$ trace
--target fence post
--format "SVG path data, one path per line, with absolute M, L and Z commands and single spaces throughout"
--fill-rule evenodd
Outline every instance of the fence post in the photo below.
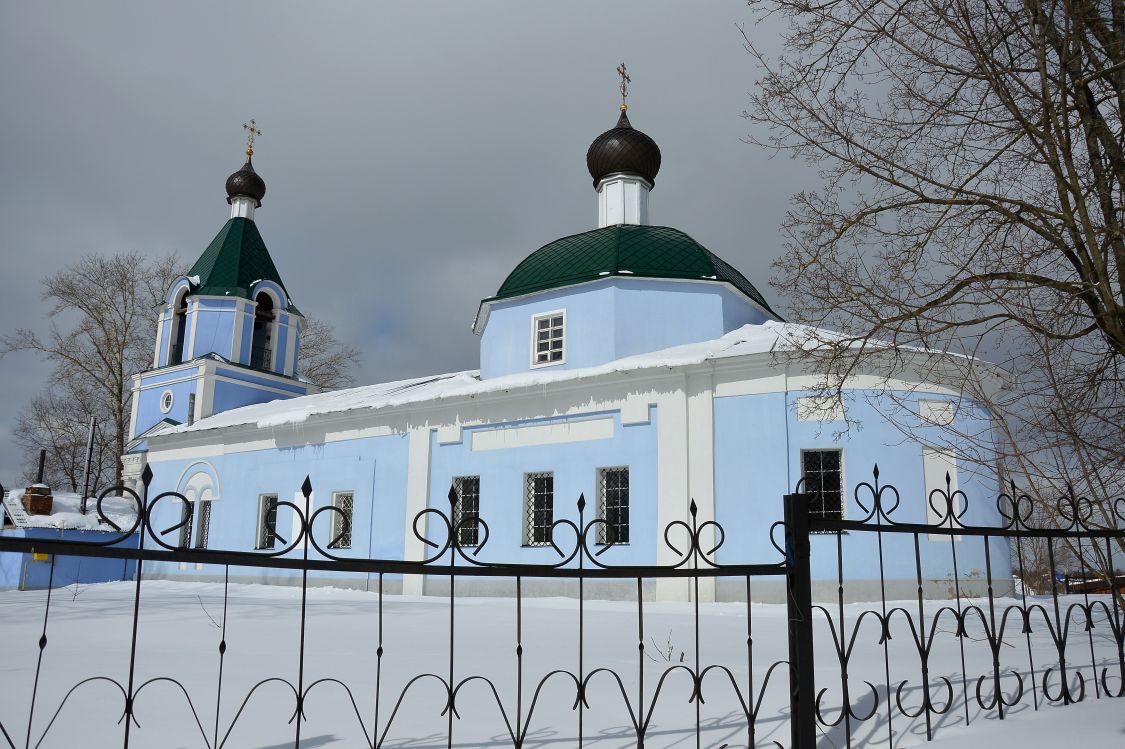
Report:
M 814 749 L 816 740 L 814 666 L 811 589 L 810 542 L 808 524 L 809 494 L 789 494 L 784 497 L 784 507 L 789 656 L 790 667 L 791 749 Z

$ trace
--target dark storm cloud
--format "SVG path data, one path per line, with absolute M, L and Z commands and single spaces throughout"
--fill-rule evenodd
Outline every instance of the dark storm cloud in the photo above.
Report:
M 742 1 L 666 4 L 649 2 L 316 4 L 236 3 L 5 3 L 0 10 L 0 246 L 3 259 L 0 328 L 45 327 L 39 279 L 86 253 L 138 249 L 157 254 L 173 250 L 191 262 L 228 217 L 222 182 L 242 162 L 242 122 L 254 116 L 263 130 L 254 161 L 269 188 L 257 221 L 295 301 L 306 312 L 333 321 L 339 334 L 366 354 L 360 383 L 477 366 L 477 340 L 469 328 L 478 304 L 528 252 L 555 238 L 594 227 L 597 211 L 583 156 L 590 140 L 617 120 L 615 65 L 626 59 L 633 77 L 629 116 L 661 145 L 665 161 L 650 203 L 653 222 L 683 229 L 746 273 L 774 304 L 780 301 L 767 287 L 769 264 L 780 252 L 779 221 L 803 174 L 798 165 L 740 142 L 748 124 L 739 117 L 756 74 L 735 25 L 752 21 Z M 45 366 L 28 354 L 0 359 L 0 482 L 15 481 L 20 459 L 10 433 L 17 413 L 40 386 Z

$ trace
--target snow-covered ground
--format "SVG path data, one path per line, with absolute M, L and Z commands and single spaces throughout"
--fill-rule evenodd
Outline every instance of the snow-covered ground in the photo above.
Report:
M 293 747 L 293 691 L 278 679 L 299 682 L 300 589 L 232 584 L 228 601 L 221 692 L 218 687 L 224 606 L 223 585 L 155 581 L 142 584 L 135 685 L 161 676 L 177 680 L 148 682 L 137 694 L 131 747 L 214 747 L 218 704 L 218 740 L 228 747 Z M 365 747 L 375 718 L 378 682 L 378 727 L 387 747 L 418 749 L 446 747 L 449 716 L 444 714 L 444 686 L 433 676 L 414 681 L 388 729 L 398 696 L 412 677 L 429 672 L 448 679 L 450 614 L 447 600 L 385 596 L 382 615 L 382 668 L 377 670 L 380 635 L 379 600 L 374 593 L 334 589 L 309 589 L 304 685 L 330 678 L 344 683 L 322 682 L 307 693 L 301 747 Z M 581 711 L 584 746 L 601 748 L 637 746 L 622 688 L 635 709 L 641 675 L 646 705 L 666 672 L 645 741 L 647 747 L 694 747 L 696 704 L 690 703 L 690 678 L 678 664 L 693 665 L 696 655 L 692 604 L 644 604 L 645 658 L 638 660 L 638 616 L 635 602 L 585 602 L 584 669 L 613 668 L 622 683 L 606 672 L 591 678 L 587 709 Z M 106 677 L 127 685 L 134 584 L 112 583 L 54 590 L 30 734 L 33 747 L 58 711 L 41 747 L 119 746 L 123 735 L 121 690 L 105 679 L 83 683 L 63 702 L 69 690 L 84 679 Z M 1082 747 L 1125 747 L 1125 699 L 1096 699 L 1090 675 L 1091 646 L 1100 665 L 1111 665 L 1110 687 L 1120 689 L 1112 634 L 1104 624 L 1088 635 L 1075 625 L 1068 657 L 1086 676 L 1087 702 L 1067 707 L 1034 706 L 1028 691 L 1002 724 L 975 704 L 975 676 L 990 671 L 991 653 L 977 638 L 964 642 L 969 701 L 963 699 L 959 641 L 941 625 L 931 659 L 934 702 L 945 703 L 944 675 L 955 688 L 955 706 L 934 719 L 938 747 L 995 748 L 999 742 L 1034 749 L 1079 742 Z M 713 669 L 705 679 L 701 746 L 747 746 L 747 725 L 730 677 L 745 691 L 753 673 L 758 746 L 788 745 L 787 674 L 777 668 L 759 699 L 767 669 L 787 654 L 784 606 L 755 604 L 726 604 L 701 605 L 699 656 L 703 664 L 722 663 L 731 675 Z M 512 746 L 507 726 L 516 711 L 516 600 L 467 598 L 456 601 L 454 683 L 474 674 L 490 678 L 508 716 L 502 715 L 491 687 L 482 680 L 468 681 L 458 695 L 452 742 L 457 746 Z M 16 746 L 24 746 L 47 593 L 0 592 L 0 721 Z M 523 692 L 519 715 L 526 721 L 539 681 L 554 669 L 578 670 L 578 602 L 568 599 L 525 599 L 522 612 Z M 870 710 L 869 681 L 878 688 L 881 703 L 873 719 L 853 725 L 855 746 L 897 746 L 925 744 L 924 722 L 895 712 L 887 730 L 886 669 L 876 627 L 863 624 L 850 663 L 852 697 L 856 714 Z M 579 711 L 573 710 L 575 684 L 564 675 L 548 677 L 535 703 L 525 745 L 530 749 L 577 746 Z M 904 706 L 912 712 L 921 704 L 918 657 L 903 619 L 890 646 L 890 684 L 909 681 L 902 691 Z M 817 679 L 829 717 L 837 715 L 841 681 L 827 628 L 817 632 Z M 1024 637 L 1015 626 L 1001 657 L 1004 667 L 1029 671 Z M 1052 663 L 1053 648 L 1045 631 L 1033 636 L 1033 659 L 1038 680 Z M 846 746 L 844 725 L 823 729 L 819 747 Z M 846 618 L 854 622 L 862 607 L 848 606 Z M 748 663 L 747 626 L 753 641 L 753 664 Z M 1017 682 L 1005 677 L 1009 700 Z

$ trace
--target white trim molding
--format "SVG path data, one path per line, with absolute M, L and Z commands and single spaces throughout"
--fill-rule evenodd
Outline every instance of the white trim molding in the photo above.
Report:
M 546 312 L 533 314 L 530 323 L 530 368 L 535 369 L 561 365 L 566 364 L 567 340 L 566 309 L 564 308 Z M 548 347 L 546 351 L 547 361 L 538 361 L 538 350 L 540 322 L 545 320 L 548 324 L 545 330 L 548 334 L 546 341 Z M 551 355 L 554 350 L 553 343 L 556 339 L 561 342 L 560 358 L 556 360 L 552 359 Z M 554 318 L 561 318 L 561 322 L 558 326 L 554 325 Z M 555 335 L 556 327 L 559 332 Z

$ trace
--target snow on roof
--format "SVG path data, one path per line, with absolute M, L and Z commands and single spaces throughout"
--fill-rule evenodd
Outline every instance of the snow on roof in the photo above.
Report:
M 251 424 L 264 428 L 304 422 L 311 416 L 368 409 L 375 410 L 410 404 L 572 381 L 614 373 L 699 364 L 710 360 L 764 353 L 800 345 L 798 341 L 807 338 L 811 328 L 790 323 L 770 321 L 761 324 L 746 325 L 714 340 L 677 346 L 654 352 L 622 358 L 603 365 L 565 370 L 543 369 L 480 380 L 478 371 L 472 370 L 351 388 L 252 405 L 226 411 L 187 425 L 170 428 L 164 434 L 182 434 Z
M 81 496 L 74 493 L 53 493 L 53 512 L 49 515 L 38 515 L 27 513 L 21 513 L 17 523 L 21 528 L 44 528 L 90 530 L 113 532 L 117 532 L 112 526 L 101 522 L 97 509 L 97 497 L 89 498 L 86 515 L 81 514 Z M 123 530 L 131 529 L 136 517 L 135 503 L 130 497 L 106 497 L 102 504 L 102 512 Z M 4 497 L 4 504 L 21 505 L 24 490 L 13 490 Z

